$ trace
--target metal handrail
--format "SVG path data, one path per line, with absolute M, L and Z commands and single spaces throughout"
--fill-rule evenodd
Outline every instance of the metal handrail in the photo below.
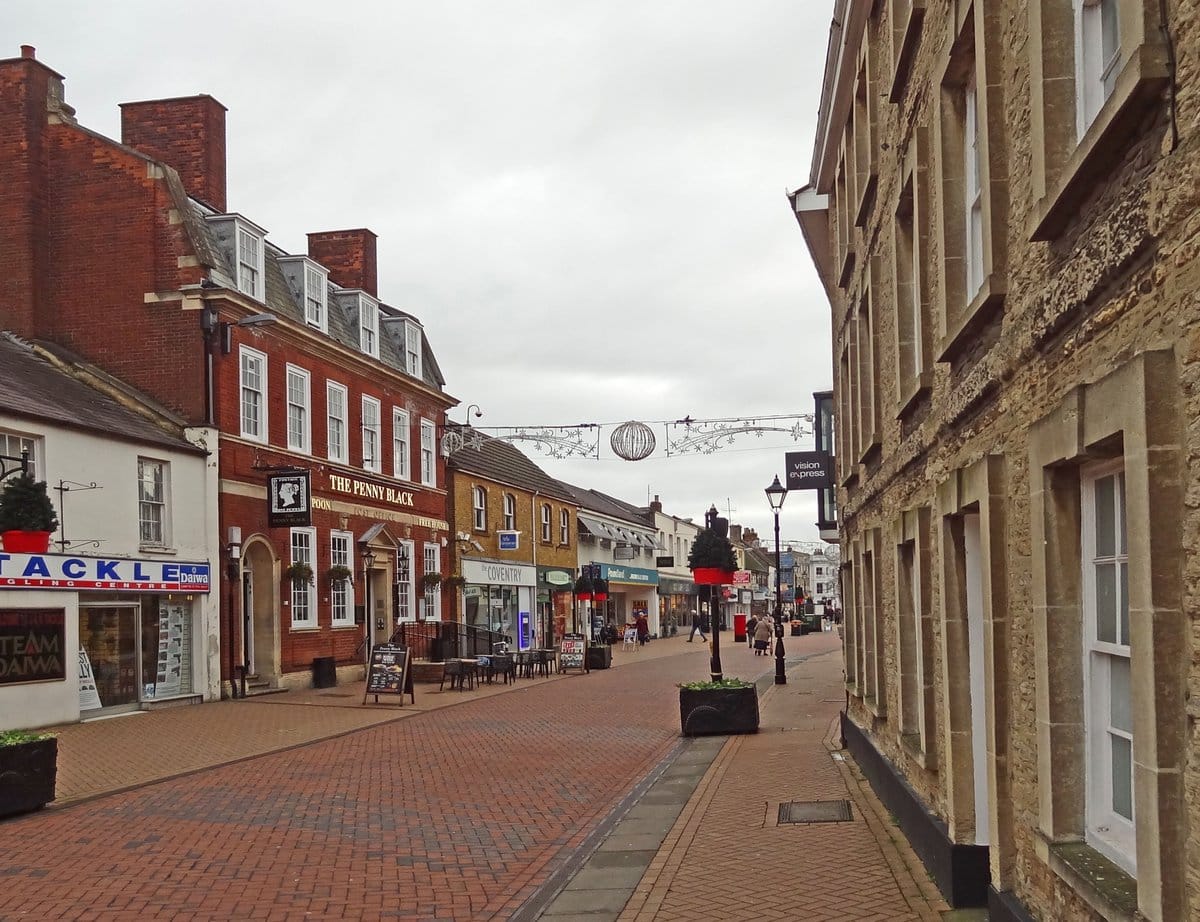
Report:
M 468 657 L 492 654 L 499 643 L 512 644 L 511 636 L 476 626 L 457 622 L 402 622 L 398 624 L 390 640 L 392 644 L 400 644 L 409 647 L 411 659 L 439 662 L 449 658 Z

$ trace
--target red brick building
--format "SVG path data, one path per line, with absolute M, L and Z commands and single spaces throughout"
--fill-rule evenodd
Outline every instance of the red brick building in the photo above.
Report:
M 453 405 L 418 318 L 378 300 L 375 235 L 364 229 L 309 234 L 307 254 L 288 254 L 268 241 L 264 228 L 227 207 L 225 183 L 225 107 L 207 95 L 124 104 L 121 143 L 79 126 L 63 95 L 63 78 L 36 60 L 27 45 L 19 58 L 0 61 L 0 329 L 67 347 L 175 411 L 218 448 L 219 491 L 208 506 L 228 544 L 222 566 L 222 669 L 225 679 L 243 664 L 266 685 L 306 685 L 315 657 L 330 657 L 345 668 L 363 662 L 363 642 L 390 635 L 394 621 L 441 617 L 441 592 L 422 585 L 425 572 L 440 572 L 447 538 L 445 474 L 440 444 L 446 410 Z M 309 505 L 311 524 L 270 526 L 267 506 L 273 502 L 280 513 Z

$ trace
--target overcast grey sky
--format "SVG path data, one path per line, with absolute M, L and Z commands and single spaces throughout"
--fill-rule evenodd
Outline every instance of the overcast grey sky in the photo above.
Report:
M 832 0 L 473 0 L 469 2 L 227 2 L 10 0 L 0 7 L 1 56 L 16 56 L 21 43 L 66 77 L 66 95 L 83 125 L 119 139 L 119 102 L 208 92 L 227 107 L 228 206 L 267 228 L 271 242 L 299 254 L 309 231 L 366 226 L 379 235 L 380 296 L 420 317 L 446 377 L 448 393 L 483 410 L 480 427 L 812 413 L 812 391 L 831 386 L 828 308 L 784 195 L 807 180 Z M 524 448 L 550 475 L 636 503 L 660 494 L 666 512 L 700 518 L 711 503 L 770 540 L 771 514 L 762 490 L 783 470 L 784 451 L 812 448 L 782 433 L 742 437 L 717 454 L 665 457 L 663 426 L 653 425 L 660 446 L 650 459 L 632 464 L 613 457 L 604 426 L 599 460 L 554 461 Z M 813 495 L 791 494 L 781 515 L 783 538 L 816 539 Z

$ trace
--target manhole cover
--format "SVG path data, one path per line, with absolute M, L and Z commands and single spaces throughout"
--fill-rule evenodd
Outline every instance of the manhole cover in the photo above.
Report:
M 780 803 L 778 814 L 778 824 L 846 822 L 851 820 L 850 802 L 846 800 L 834 800 L 830 801 Z

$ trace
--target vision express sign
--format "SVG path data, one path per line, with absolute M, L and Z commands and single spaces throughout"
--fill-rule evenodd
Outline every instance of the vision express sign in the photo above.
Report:
M 823 489 L 834 486 L 832 456 L 822 452 L 790 452 L 785 454 L 786 486 L 788 490 Z

